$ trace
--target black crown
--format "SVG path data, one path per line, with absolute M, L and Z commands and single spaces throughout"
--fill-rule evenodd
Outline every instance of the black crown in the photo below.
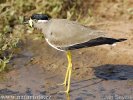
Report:
M 44 14 L 33 14 L 31 17 L 31 19 L 42 20 L 48 20 L 49 18 L 49 16 Z

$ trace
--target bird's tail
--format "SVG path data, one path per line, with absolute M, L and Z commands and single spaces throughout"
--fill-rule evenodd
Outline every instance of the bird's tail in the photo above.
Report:
M 121 39 L 117 39 L 117 42 L 122 42 L 128 40 L 124 38 L 119 38 Z
M 99 37 L 100 38 L 93 39 L 86 42 L 74 45 L 70 46 L 65 49 L 70 50 L 72 50 L 86 47 L 91 47 L 101 45 L 107 44 L 112 45 L 118 42 L 122 42 L 126 40 L 128 40 L 123 38 L 117 39 L 113 38 Z

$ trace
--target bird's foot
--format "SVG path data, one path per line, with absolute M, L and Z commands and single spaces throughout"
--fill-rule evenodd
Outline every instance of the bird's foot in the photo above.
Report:
M 66 86 L 66 82 L 64 82 L 60 84 L 56 84 L 59 86 L 62 85 Z
M 60 91 L 57 93 L 64 93 L 69 94 L 70 91 L 68 90 L 64 91 Z

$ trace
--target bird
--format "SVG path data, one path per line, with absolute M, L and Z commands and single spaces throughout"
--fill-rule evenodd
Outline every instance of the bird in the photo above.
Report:
M 52 47 L 57 50 L 62 51 L 60 52 L 65 52 L 68 60 L 68 65 L 64 81 L 62 84 L 58 84 L 66 86 L 66 90 L 65 91 L 61 91 L 59 92 L 64 92 L 68 94 L 70 92 L 70 88 L 72 69 L 72 57 L 71 52 L 72 50 L 95 46 L 107 44 L 111 45 L 115 43 L 124 41 L 127 40 L 123 38 L 117 39 L 105 36 L 108 35 L 104 32 L 97 30 L 91 28 L 80 24 L 78 22 L 69 20 L 67 19 L 58 19 L 50 18 L 48 15 L 44 14 L 32 14 L 30 17 L 30 19 L 28 21 L 29 26 L 35 28 L 39 30 L 41 30 L 44 35 L 46 42 Z

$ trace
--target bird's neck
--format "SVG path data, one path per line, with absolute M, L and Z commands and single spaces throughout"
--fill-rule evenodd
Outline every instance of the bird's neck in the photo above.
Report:
M 47 33 L 48 33 L 49 23 L 50 22 L 38 22 L 40 23 L 35 23 L 34 26 L 36 28 L 40 30 L 41 30 L 44 35 L 45 38 Z

